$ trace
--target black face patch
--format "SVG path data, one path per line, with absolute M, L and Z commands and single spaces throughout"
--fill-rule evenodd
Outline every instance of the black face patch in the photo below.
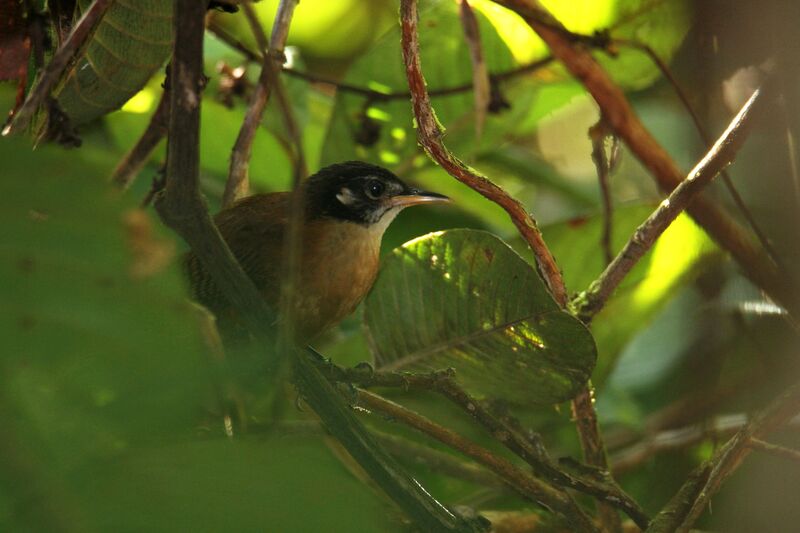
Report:
M 379 221 L 388 208 L 387 200 L 400 194 L 408 193 L 411 189 L 391 172 L 379 166 L 357 161 L 351 161 L 325 167 L 308 179 L 305 185 L 307 208 L 310 215 L 329 217 L 369 225 Z

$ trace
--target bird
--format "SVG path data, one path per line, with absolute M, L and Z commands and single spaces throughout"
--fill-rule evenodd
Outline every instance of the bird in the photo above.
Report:
M 283 310 L 279 320 L 292 320 L 295 342 L 310 342 L 353 312 L 372 287 L 378 272 L 381 241 L 386 229 L 402 209 L 417 204 L 449 202 L 449 198 L 443 195 L 410 187 L 388 169 L 360 161 L 348 161 L 326 166 L 300 184 L 298 190 L 302 196 L 302 221 L 298 240 L 300 244 L 294 296 L 289 311 Z M 284 279 L 283 267 L 292 202 L 291 192 L 257 194 L 241 199 L 219 212 L 214 219 L 221 235 L 262 296 L 273 309 L 278 311 Z M 225 338 L 224 329 L 233 330 L 238 323 L 236 314 L 195 255 L 189 251 L 185 258 L 185 265 L 194 299 L 215 314 L 221 335 Z

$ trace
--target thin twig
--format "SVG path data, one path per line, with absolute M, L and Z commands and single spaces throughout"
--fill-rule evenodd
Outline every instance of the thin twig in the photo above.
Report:
M 553 512 L 557 513 L 570 524 L 574 531 L 597 531 L 596 527 L 569 495 L 520 470 L 511 462 L 472 442 L 449 429 L 439 425 L 417 413 L 368 391 L 360 390 L 358 394 L 358 403 L 370 410 L 381 412 L 394 420 L 400 421 L 436 439 L 482 464 L 498 475 L 515 490 L 525 497 L 539 503 Z
M 396 456 L 411 460 L 429 469 L 437 471 L 445 475 L 477 484 L 483 487 L 508 488 L 499 476 L 474 462 L 468 462 L 458 459 L 455 455 L 428 447 L 399 436 L 372 429 L 372 433 L 385 449 Z
M 706 149 L 710 149 L 713 141 L 700 120 L 687 95 L 672 73 L 668 66 L 660 57 L 651 46 L 636 40 L 624 39 L 613 39 L 612 42 L 636 48 L 646 53 L 672 87 L 691 119 Z M 735 186 L 728 172 L 724 169 L 721 173 L 721 177 L 725 186 L 738 209 L 749 225 L 764 249 L 777 266 L 785 270 L 780 258 L 769 239 L 760 227 Z
M 114 0 L 94 0 L 78 22 L 74 26 L 69 36 L 55 53 L 50 61 L 42 72 L 35 85 L 29 94 L 23 105 L 14 116 L 12 120 L 2 131 L 3 136 L 25 130 L 29 127 L 31 119 L 45 102 L 55 87 L 62 79 L 66 71 L 80 52 L 87 40 L 99 23 L 107 10 L 113 4 Z
M 669 192 L 681 183 L 683 176 L 674 161 L 643 125 L 620 89 L 596 61 L 587 47 L 571 38 L 568 32 L 535 0 L 493 0 L 520 15 L 545 42 L 552 52 L 592 96 L 616 133 L 650 172 L 663 190 Z M 754 242 L 750 234 L 721 208 L 707 197 L 701 195 L 692 202 L 687 211 L 710 235 L 722 247 L 730 252 L 750 279 L 774 300 L 780 303 L 794 315 L 800 314 L 800 301 L 796 290 L 769 259 L 763 254 L 761 246 Z
M 480 141 L 489 105 L 491 88 L 487 65 L 484 57 L 477 18 L 467 0 L 460 0 L 460 18 L 465 38 L 469 49 L 472 66 L 472 76 L 474 107 L 476 140 Z
M 572 416 L 575 423 L 585 461 L 603 472 L 609 472 L 608 461 L 604 442 L 601 435 L 596 411 L 594 407 L 595 390 L 590 381 L 571 401 Z M 600 500 L 597 505 L 600 520 L 604 530 L 614 532 L 621 531 L 622 526 L 620 518 L 611 503 Z M 646 527 L 647 522 L 634 519 L 640 527 Z M 614 483 L 613 476 L 609 473 L 608 478 Z
M 639 226 L 623 249 L 587 291 L 579 295 L 574 301 L 577 316 L 587 322 L 603 307 L 616 288 L 631 269 L 652 246 L 655 241 L 679 214 L 684 211 L 697 194 L 724 168 L 732 162 L 748 134 L 753 117 L 757 114 L 754 110 L 756 103 L 763 100 L 758 89 L 742 108 L 716 143 L 688 175 L 647 219 Z
M 316 356 L 309 356 L 305 353 L 297 353 L 293 359 L 295 367 L 295 382 L 305 402 L 318 414 L 329 433 L 340 442 L 354 459 L 389 496 L 416 522 L 416 526 L 422 531 L 443 532 L 451 531 L 462 532 L 472 532 L 485 531 L 483 527 L 455 515 L 439 503 L 415 480 L 405 473 L 396 461 L 381 447 L 377 445 L 375 438 L 358 420 L 351 407 L 344 402 L 339 392 L 321 372 L 315 361 Z
M 289 25 L 297 0 L 282 0 L 274 22 L 272 43 L 267 42 L 252 6 L 248 3 L 242 3 L 242 9 L 250 24 L 262 50 L 262 67 L 258 82 L 251 96 L 247 111 L 232 151 L 228 178 L 223 197 L 223 206 L 228 206 L 238 199 L 247 195 L 249 188 L 249 163 L 252 151 L 252 145 L 265 108 L 270 96 L 271 91 L 276 85 L 278 65 L 283 61 L 276 59 L 282 56 Z M 287 25 L 285 29 L 280 26 Z
M 774 456 L 795 461 L 800 461 L 800 451 L 767 442 L 757 438 L 751 438 L 747 445 L 754 449 Z
M 418 21 L 416 0 L 401 0 L 401 23 L 402 49 L 407 78 L 412 97 L 413 112 L 417 122 L 419 141 L 431 158 L 452 176 L 504 209 L 534 253 L 539 271 L 555 300 L 562 307 L 566 305 L 567 295 L 562 276 L 554 258 L 547 247 L 534 220 L 521 203 L 513 198 L 500 187 L 465 164 L 447 149 L 442 142 L 443 132 L 432 109 L 421 67 L 417 29 Z
M 731 415 L 717 417 L 709 421 L 675 429 L 661 431 L 619 451 L 612 455 L 611 460 L 615 476 L 635 469 L 656 455 L 667 452 L 672 452 L 682 450 L 708 440 L 721 440 L 729 437 L 746 424 L 748 419 L 746 415 Z
M 796 383 L 787 390 L 757 415 L 731 439 L 715 453 L 712 458 L 695 469 L 691 477 L 661 512 L 648 531 L 652 533 L 681 532 L 687 532 L 708 506 L 710 499 L 719 489 L 721 485 L 741 464 L 752 449 L 749 445 L 753 438 L 759 438 L 777 429 L 800 411 L 800 383 Z
M 374 102 L 382 102 L 396 100 L 407 100 L 412 97 L 410 91 L 395 91 L 383 92 L 368 88 L 343 82 L 285 66 L 281 70 L 289 76 L 305 80 L 311 83 L 316 83 L 333 86 L 338 92 L 360 95 Z M 523 65 L 504 71 L 496 73 L 489 73 L 490 80 L 494 82 L 505 81 L 534 72 L 552 64 L 554 58 L 550 55 Z M 208 30 L 223 42 L 243 55 L 247 61 L 260 63 L 260 56 L 250 49 L 220 26 L 212 21 Z M 472 91 L 474 87 L 473 82 L 446 87 L 430 89 L 428 93 L 430 97 L 439 97 L 457 95 Z
M 599 500 L 615 506 L 627 514 L 642 528 L 647 527 L 648 517 L 637 503 L 610 480 L 568 472 L 553 461 L 537 436 L 523 435 L 521 431 L 494 415 L 480 402 L 470 396 L 457 382 L 453 369 L 426 373 L 376 372 L 367 367 L 358 367 L 350 369 L 341 368 L 319 357 L 318 362 L 323 372 L 333 380 L 364 386 L 396 387 L 405 390 L 422 390 L 440 394 L 477 421 L 492 436 L 512 452 L 527 462 L 538 476 L 550 480 L 562 487 L 579 491 L 591 495 Z
M 602 116 L 599 121 L 589 129 L 589 134 L 592 144 L 592 158 L 596 167 L 602 203 L 603 227 L 601 238 L 601 245 L 606 265 L 613 260 L 612 237 L 612 222 L 613 210 L 609 179 L 611 171 L 611 162 L 606 153 L 605 144 L 606 139 L 609 135 L 608 127 Z
M 152 115 L 147 127 L 134 146 L 119 163 L 112 174 L 111 181 L 122 190 L 127 189 L 145 164 L 151 153 L 167 134 L 170 111 L 170 98 L 168 86 L 166 82 L 157 107 Z
M 295 189 L 300 181 L 308 175 L 308 171 L 302 143 L 302 135 L 285 87 L 279 75 L 279 67 L 283 62 L 284 48 L 294 8 L 298 2 L 292 1 L 283 1 L 279 7 L 273 27 L 272 34 L 267 48 L 267 38 L 258 17 L 250 4 L 243 4 L 243 10 L 257 42 L 262 49 L 264 58 L 268 55 L 272 55 L 274 59 L 267 71 L 269 87 L 275 92 L 279 109 L 287 132 L 293 147 L 292 157 L 294 170 L 293 183 Z

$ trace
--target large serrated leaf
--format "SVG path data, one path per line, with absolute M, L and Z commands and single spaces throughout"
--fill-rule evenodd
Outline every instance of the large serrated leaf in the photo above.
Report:
M 388 258 L 366 303 L 365 318 L 377 365 L 381 369 L 430 370 L 452 367 L 456 369 L 458 379 L 475 395 L 505 399 L 514 403 L 556 403 L 570 398 L 589 379 L 596 360 L 596 350 L 591 334 L 578 320 L 561 310 L 552 299 L 538 274 L 506 244 L 490 233 L 472 230 L 451 230 L 421 237 L 394 251 Z

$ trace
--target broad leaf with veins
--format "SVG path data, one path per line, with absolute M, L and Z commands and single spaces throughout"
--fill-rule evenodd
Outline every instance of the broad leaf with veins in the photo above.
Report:
M 596 350 L 591 334 L 577 319 L 561 310 L 553 300 L 535 270 L 500 239 L 487 232 L 471 230 L 452 230 L 427 235 L 398 248 L 388 258 L 366 303 L 365 317 L 377 367 L 388 370 L 431 370 L 454 367 L 458 380 L 472 393 L 482 397 L 500 398 L 515 403 L 556 403 L 571 398 L 590 377 L 596 358 Z

